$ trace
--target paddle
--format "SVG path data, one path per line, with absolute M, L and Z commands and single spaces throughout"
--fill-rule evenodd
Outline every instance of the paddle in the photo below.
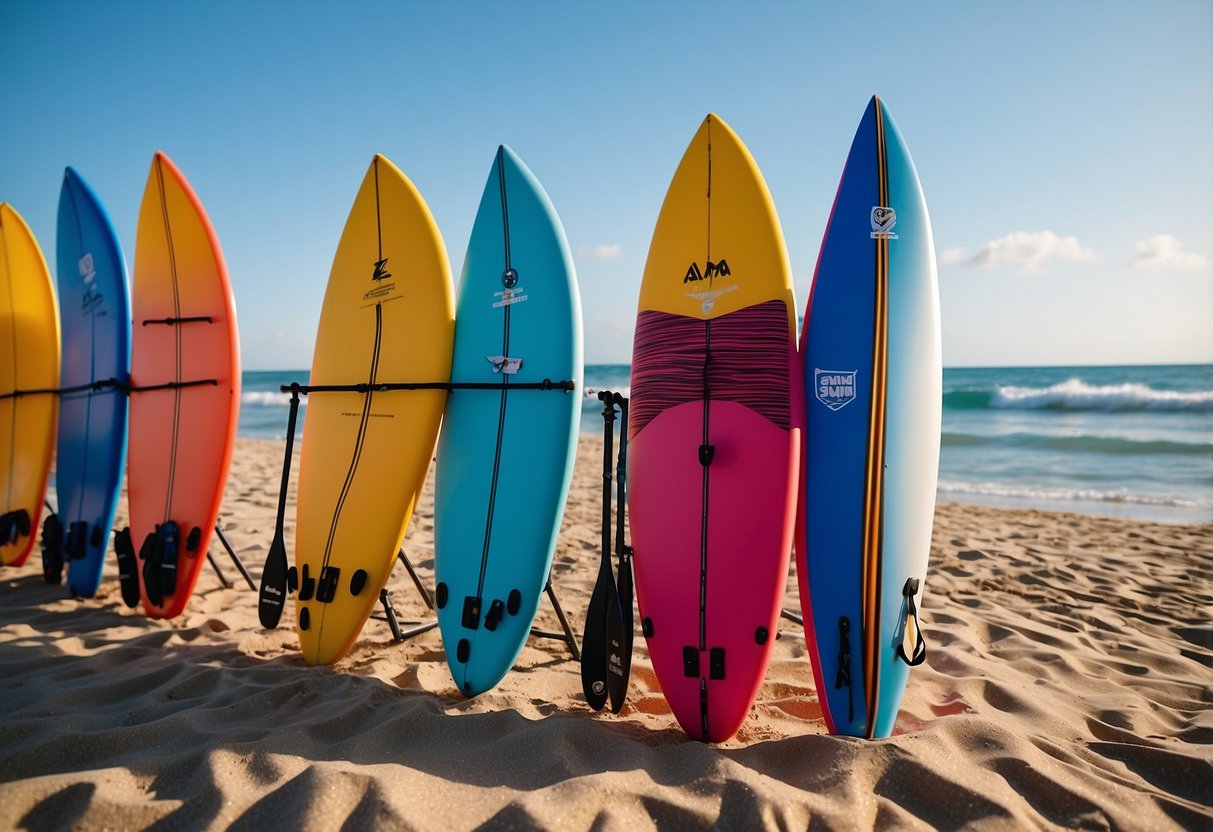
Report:
M 607 624 L 608 662 L 608 687 L 612 713 L 619 713 L 626 698 L 628 687 L 634 635 L 633 596 L 631 559 L 632 549 L 625 542 L 627 437 L 628 399 L 615 392 L 612 402 L 619 405 L 621 415 L 619 450 L 616 473 L 617 509 L 615 536 L 615 553 L 619 560 L 617 593 L 620 615 L 616 620 L 608 616 Z
M 607 635 L 610 617 L 620 618 L 619 601 L 611 561 L 611 470 L 615 409 L 610 393 L 602 392 L 598 398 L 604 402 L 603 511 L 600 569 L 587 612 L 582 642 L 581 670 L 583 693 L 589 706 L 600 711 L 604 706 L 608 696 Z
M 295 431 L 299 402 L 299 385 L 292 385 L 292 395 L 289 412 L 286 445 L 275 531 L 263 569 L 259 597 L 259 618 L 263 628 L 272 629 L 278 625 L 283 611 L 288 590 L 288 561 L 284 538 L 284 522 Z

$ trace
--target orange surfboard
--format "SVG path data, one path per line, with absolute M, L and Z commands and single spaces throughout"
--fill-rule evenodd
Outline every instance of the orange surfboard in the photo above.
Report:
M 154 155 L 139 214 L 132 295 L 132 350 L 128 472 L 130 527 L 141 600 L 149 618 L 171 618 L 181 613 L 192 594 L 215 524 L 230 463 L 238 416 L 240 368 L 235 307 L 229 279 L 217 237 L 197 196 L 177 167 L 162 153 Z

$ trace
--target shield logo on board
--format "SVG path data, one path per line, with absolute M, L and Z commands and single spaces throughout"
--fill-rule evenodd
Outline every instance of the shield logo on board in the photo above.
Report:
M 856 393 L 856 380 L 857 370 L 824 370 L 815 368 L 814 388 L 816 397 L 820 402 L 832 411 L 837 411 L 855 399 Z
M 880 238 L 897 239 L 897 235 L 893 230 L 897 220 L 895 210 L 889 207 L 879 206 L 874 206 L 871 210 L 870 220 L 871 224 L 871 238 L 876 239 Z

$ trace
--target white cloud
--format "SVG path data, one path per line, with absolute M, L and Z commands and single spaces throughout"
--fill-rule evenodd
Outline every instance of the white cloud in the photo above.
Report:
M 1183 251 L 1182 243 L 1171 234 L 1158 234 L 1137 243 L 1135 252 L 1131 261 L 1134 266 L 1140 268 L 1168 268 L 1182 270 L 1196 270 L 1204 268 L 1209 264 L 1208 258 L 1201 254 Z
M 618 243 L 613 243 L 609 244 L 600 244 L 593 246 L 579 247 L 576 252 L 576 257 L 580 259 L 606 261 L 617 259 L 622 254 L 622 246 Z
M 938 265 L 941 267 L 955 266 L 964 262 L 966 258 L 966 253 L 964 247 L 951 247 L 940 252 L 937 256 Z
M 1077 238 L 1072 236 L 1062 237 L 1051 231 L 1026 232 L 1018 231 L 984 244 L 968 262 L 971 266 L 992 267 L 1004 265 L 1019 266 L 1023 271 L 1038 272 L 1045 262 L 1055 260 L 1065 262 L 1092 262 L 1097 259 L 1094 251 L 1081 245 Z

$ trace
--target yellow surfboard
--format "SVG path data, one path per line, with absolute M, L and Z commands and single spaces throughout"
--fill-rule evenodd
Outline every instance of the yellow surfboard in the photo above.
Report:
M 19 566 L 26 561 L 35 538 L 44 501 L 57 429 L 58 396 L 53 392 L 59 385 L 60 335 L 57 304 L 46 262 L 36 240 L 20 214 L 6 203 L 0 203 L 0 464 L 4 479 L 0 497 L 0 557 L 4 565 Z
M 389 159 L 375 156 L 355 200 L 336 253 L 321 313 L 310 380 L 311 385 L 368 385 L 366 392 L 313 392 L 308 399 L 300 466 L 296 544 L 296 624 L 305 660 L 312 664 L 331 664 L 342 658 L 354 643 L 389 576 L 431 462 L 447 393 L 443 390 L 375 390 L 374 384 L 449 381 L 453 346 L 454 312 L 451 274 L 440 232 L 418 190 Z
M 686 151 L 667 192 L 663 206 L 694 206 L 685 210 L 661 210 L 655 229 L 641 286 L 638 309 L 664 312 L 703 320 L 716 319 L 777 297 L 787 304 L 789 325 L 795 330 L 796 314 L 786 250 L 771 197 L 765 186 L 756 188 L 752 183 L 764 181 L 754 159 L 729 126 L 712 113 L 704 119 Z

